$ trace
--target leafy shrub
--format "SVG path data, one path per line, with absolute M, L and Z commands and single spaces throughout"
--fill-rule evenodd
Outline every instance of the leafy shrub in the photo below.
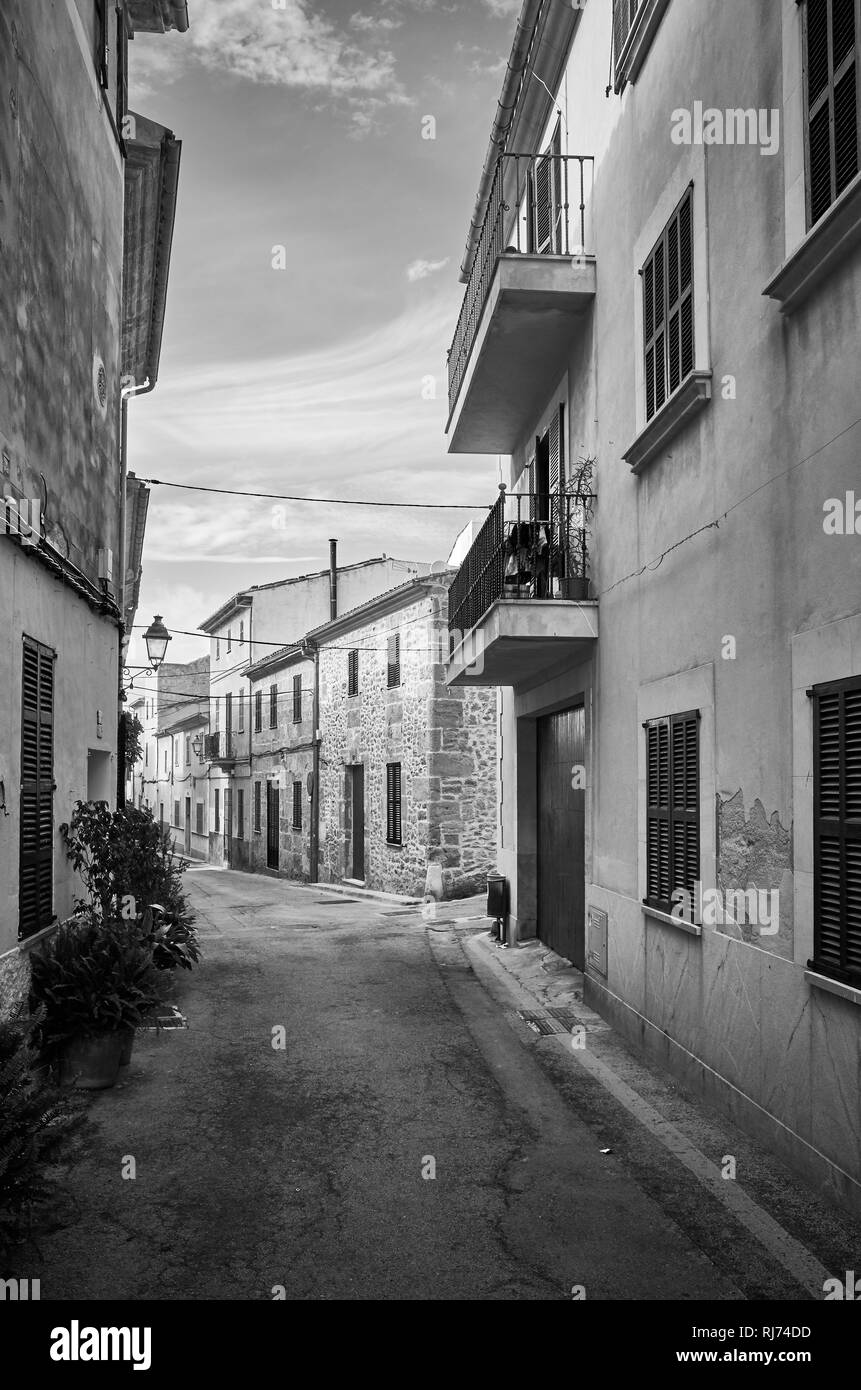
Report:
M 163 992 L 150 948 L 141 939 L 137 923 L 105 922 L 92 914 L 65 923 L 31 958 L 31 1008 L 43 1011 L 38 1031 L 39 1042 L 48 1056 L 55 1054 L 69 1039 L 102 1034 L 140 1025 L 146 1015 L 160 1002 Z
M 161 829 L 148 809 L 129 806 L 111 812 L 106 802 L 78 802 L 70 823 L 60 826 L 68 855 L 87 886 L 91 908 L 105 919 L 122 911 L 130 898 L 134 904 L 132 912 L 141 924 L 141 939 L 149 940 L 160 968 L 192 967 L 201 954 L 181 878 L 189 862 L 174 853 L 170 832 Z M 147 908 L 158 904 L 166 920 L 157 929 L 145 921 Z
M 44 1014 L 25 1019 L 21 1014 L 0 1024 L 0 1244 L 16 1242 L 30 1232 L 36 1215 L 55 1195 L 58 1159 L 72 1153 L 79 1143 L 86 1120 L 86 1100 L 79 1094 L 60 1090 L 51 1081 L 45 1068 L 40 1066 L 33 1032 L 44 1023 Z

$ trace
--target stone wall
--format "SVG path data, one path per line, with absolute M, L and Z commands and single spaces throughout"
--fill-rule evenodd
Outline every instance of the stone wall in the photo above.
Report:
M 339 881 L 348 875 L 346 768 L 361 762 L 365 769 L 365 884 L 369 888 L 413 896 L 423 895 L 429 862 L 441 863 L 445 897 L 460 897 L 484 888 L 485 875 L 496 861 L 496 701 L 493 689 L 447 690 L 440 656 L 444 654 L 447 590 L 445 581 L 427 581 L 406 595 L 404 607 L 341 634 L 321 648 L 321 773 L 320 880 Z M 386 767 L 393 762 L 401 763 L 402 809 L 402 844 L 386 843 Z M 389 635 L 401 633 L 401 684 L 394 689 L 387 687 L 387 649 Z M 347 695 L 348 649 L 359 651 L 359 693 Z

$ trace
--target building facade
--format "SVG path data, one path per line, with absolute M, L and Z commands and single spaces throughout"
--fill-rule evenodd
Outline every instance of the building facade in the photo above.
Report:
M 422 896 L 427 886 L 448 899 L 483 890 L 494 859 L 496 835 L 496 697 L 487 689 L 448 690 L 443 674 L 448 647 L 447 598 L 450 574 L 411 579 L 310 632 L 300 644 L 262 659 L 249 670 L 253 711 L 251 824 L 246 844 L 246 866 L 305 881 L 340 882 L 401 895 Z
M 451 451 L 507 455 L 509 483 L 465 558 L 451 591 L 454 652 L 447 678 L 457 687 L 489 682 L 502 692 L 501 869 L 510 882 L 512 931 L 539 936 L 585 971 L 585 999 L 689 1086 L 723 1107 L 849 1208 L 861 1208 L 861 762 L 861 545 L 858 534 L 857 338 L 861 301 L 861 178 L 858 171 L 859 8 L 828 0 L 709 4 L 702 0 L 625 0 L 581 7 L 527 0 L 521 12 L 463 264 L 465 299 L 449 358 Z
M 0 686 L 8 719 L 0 771 L 0 979 L 6 1004 L 20 992 L 27 975 L 26 950 L 70 910 L 80 890 L 57 832 L 79 799 L 116 799 L 118 710 L 124 624 L 133 618 L 145 509 L 139 489 L 131 488 L 128 519 L 122 420 L 133 380 L 155 384 L 147 365 L 157 362 L 170 253 L 174 183 L 157 182 L 151 197 L 130 201 L 129 169 L 135 143 L 126 102 L 127 43 L 137 29 L 154 32 L 187 27 L 185 7 L 159 0 L 133 0 L 108 7 L 97 0 L 12 0 L 0 10 L 0 67 L 5 113 L 0 140 L 0 476 L 3 498 L 0 531 L 0 587 L 6 624 L 0 651 Z M 174 173 L 178 164 L 178 142 L 173 141 Z
M 137 717 L 141 725 L 141 756 L 126 781 L 126 803 L 150 810 L 163 829 L 169 830 L 176 852 L 193 859 L 208 858 L 209 766 L 205 757 L 205 742 L 209 726 L 209 656 L 187 663 L 163 663 L 153 677 L 144 678 L 145 688 L 126 704 L 130 715 Z
M 346 566 L 338 566 L 335 542 L 330 542 L 330 569 L 244 590 L 234 595 L 199 626 L 210 636 L 210 724 L 205 755 L 209 765 L 210 796 L 209 819 L 209 861 L 234 868 L 258 867 L 268 851 L 247 834 L 255 793 L 252 774 L 252 752 L 265 753 L 267 741 L 275 749 L 283 708 L 292 707 L 293 687 L 285 691 L 277 675 L 273 678 L 274 694 L 253 684 L 249 670 L 272 653 L 293 647 L 341 606 L 352 607 L 414 575 L 426 571 L 429 566 L 384 556 Z M 280 823 L 280 810 L 273 809 L 266 823 L 272 822 L 273 847 L 267 857 L 275 859 L 276 826 Z M 310 706 L 306 706 L 304 718 L 311 719 Z

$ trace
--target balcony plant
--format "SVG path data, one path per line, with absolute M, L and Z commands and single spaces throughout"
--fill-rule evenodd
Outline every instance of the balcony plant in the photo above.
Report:
M 89 911 L 60 926 L 56 934 L 32 955 L 30 1007 L 42 1011 L 38 1034 L 43 1053 L 56 1067 L 61 1084 L 99 1090 L 114 1085 L 128 1035 L 161 1001 L 163 993 L 160 976 L 147 945 L 140 938 L 137 924 L 103 918 Z
M 588 541 L 594 512 L 595 494 L 593 490 L 594 469 L 596 460 L 593 456 L 580 459 L 568 478 L 564 495 L 560 500 L 562 544 L 564 555 L 564 571 L 559 577 L 559 592 L 561 597 L 576 600 L 588 599 L 589 587 Z

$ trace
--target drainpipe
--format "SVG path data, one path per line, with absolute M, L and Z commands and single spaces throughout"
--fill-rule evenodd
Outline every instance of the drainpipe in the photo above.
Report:
M 319 785 L 321 764 L 319 727 L 320 705 L 320 679 L 319 648 L 315 642 L 305 637 L 302 643 L 303 656 L 314 659 L 313 694 L 312 784 L 311 797 L 310 854 L 309 877 L 311 883 L 317 883 L 319 879 L 319 832 L 320 810 Z
M 337 539 L 329 539 L 330 554 L 329 577 L 330 603 L 330 620 L 334 620 L 338 615 L 337 562 Z
M 129 396 L 152 390 L 152 385 L 148 379 L 143 385 L 137 387 L 121 386 L 120 395 L 120 466 L 119 521 L 117 544 L 118 566 L 118 604 L 120 612 L 120 622 L 118 628 L 118 673 L 117 781 L 116 802 L 118 809 L 125 807 L 125 736 L 123 676 L 123 648 L 125 632 L 126 566 L 126 503 L 127 457 L 127 409 Z

